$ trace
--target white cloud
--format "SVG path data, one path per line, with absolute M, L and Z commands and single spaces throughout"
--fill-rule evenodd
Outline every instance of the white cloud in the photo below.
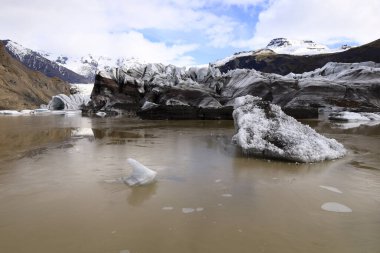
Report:
M 69 0 L 61 1 L 39 0 L 32 1 L 26 0 L 3 0 L 0 12 L 0 37 L 4 39 L 9 38 L 34 49 L 42 49 L 53 52 L 71 55 L 81 55 L 89 53 L 136 57 L 148 61 L 168 62 L 178 64 L 195 64 L 194 59 L 189 54 L 199 46 L 190 41 L 170 45 L 162 41 L 151 41 L 143 35 L 143 29 L 150 29 L 193 33 L 195 37 L 205 45 L 220 48 L 226 47 L 235 39 L 238 28 L 243 26 L 232 17 L 214 14 L 212 10 L 218 8 L 228 7 L 232 5 L 241 6 L 257 5 L 265 0 L 157 0 L 119 0 L 109 1 L 101 0 L 83 1 Z
M 297 39 L 311 39 L 321 43 L 330 44 L 338 43 L 343 40 L 348 40 L 355 41 L 361 44 L 367 43 L 380 38 L 380 20 L 379 16 L 380 10 L 380 1 L 376 0 L 326 0 L 322 1 L 318 0 L 272 0 L 267 9 L 260 13 L 254 37 L 248 41 L 235 42 L 239 46 L 248 46 L 256 48 L 264 46 L 273 38 L 278 37 L 285 37 Z

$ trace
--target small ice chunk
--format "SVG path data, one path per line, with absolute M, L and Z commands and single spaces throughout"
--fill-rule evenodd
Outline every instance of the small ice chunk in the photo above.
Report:
M 45 108 L 38 108 L 40 109 L 36 109 L 32 112 L 35 114 L 46 113 L 50 113 L 50 110 L 49 110 Z
M 182 212 L 186 214 L 194 212 L 196 210 L 193 208 L 182 208 Z
M 197 207 L 196 210 L 198 212 L 200 212 L 204 210 L 204 208 L 202 207 Z
M 216 178 L 215 183 L 219 183 L 223 180 L 220 179 L 217 179 Z
M 130 253 L 130 251 L 128 250 L 121 250 L 120 253 Z
M 343 192 L 338 189 L 334 187 L 330 186 L 328 186 L 320 185 L 321 188 L 334 192 L 342 194 L 341 193 Z
M 100 111 L 95 114 L 100 117 L 105 117 L 106 115 L 106 113 L 104 112 L 100 112 Z
M 21 113 L 15 110 L 1 110 L 0 113 L 2 115 L 10 115 L 14 116 L 21 115 Z
M 124 181 L 130 186 L 139 185 L 145 185 L 150 183 L 154 181 L 157 172 L 154 171 L 146 167 L 137 161 L 131 158 L 127 158 L 128 163 L 132 166 L 132 173 L 129 177 L 125 178 L 124 177 Z
M 333 212 L 344 212 L 342 213 L 352 212 L 352 209 L 342 204 L 335 202 L 325 202 L 321 207 L 323 210 Z
M 158 104 L 147 101 L 146 101 L 141 108 L 141 110 L 147 110 L 158 107 L 159 106 Z
M 172 206 L 166 206 L 161 208 L 163 209 L 161 210 L 170 211 L 174 209 Z
M 223 194 L 220 196 L 225 197 L 232 197 L 232 194 Z
M 34 111 L 33 110 L 25 109 L 23 110 L 21 110 L 20 113 L 25 115 L 30 114 Z

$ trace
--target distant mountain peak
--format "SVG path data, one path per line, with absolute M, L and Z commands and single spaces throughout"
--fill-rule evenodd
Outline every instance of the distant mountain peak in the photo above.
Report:
M 331 50 L 328 46 L 315 42 L 311 40 L 299 40 L 284 38 L 275 38 L 270 41 L 266 48 L 272 50 L 276 53 L 280 54 L 303 55 L 310 55 L 315 54 L 330 53 L 337 52 L 337 50 Z
M 64 64 L 67 60 L 64 56 L 57 57 L 53 60 L 53 55 L 47 52 L 42 52 L 35 51 L 25 47 L 18 43 L 8 39 L 9 40 L 3 40 L 1 41 L 8 53 L 14 58 L 30 69 L 43 73 L 49 77 L 57 77 L 65 81 L 72 83 L 87 83 L 92 81 L 92 80 L 73 71 L 65 67 Z

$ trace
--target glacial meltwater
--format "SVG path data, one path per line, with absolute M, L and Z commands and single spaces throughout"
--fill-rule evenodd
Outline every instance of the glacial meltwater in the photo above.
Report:
M 230 142 L 234 132 L 234 121 L 146 121 L 128 118 L 92 118 L 77 116 L 52 115 L 48 116 L 0 116 L 0 253 L 66 253 L 71 252 L 82 253 L 151 253 L 155 252 L 174 253 L 290 252 L 325 252 L 380 252 L 380 126 L 334 124 L 328 121 L 311 121 L 305 122 L 327 137 L 336 139 L 347 147 L 348 153 L 343 159 L 312 164 L 300 164 L 260 159 L 245 156 Z M 127 161 L 129 157 L 157 172 L 156 181 L 149 185 L 130 187 L 122 180 L 131 173 L 132 168 Z

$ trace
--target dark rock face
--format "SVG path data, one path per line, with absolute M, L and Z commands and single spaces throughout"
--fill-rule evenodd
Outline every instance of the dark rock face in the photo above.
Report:
M 32 50 L 28 50 L 28 52 L 24 54 L 17 54 L 15 50 L 11 50 L 10 44 L 8 47 L 9 40 L 5 40 L 0 42 L 4 44 L 7 51 L 11 56 L 20 62 L 25 66 L 32 70 L 38 71 L 44 74 L 49 77 L 56 77 L 61 79 L 70 83 L 89 83 L 93 80 L 91 80 L 55 63 L 44 57 L 39 53 Z M 65 59 L 61 57 L 60 61 L 65 61 Z
M 380 40 L 373 41 L 374 42 L 342 52 L 337 53 L 313 55 L 299 56 L 280 54 L 253 54 L 249 56 L 244 56 L 235 58 L 221 66 L 218 67 L 223 74 L 230 70 L 237 69 L 253 69 L 264 72 L 285 75 L 289 73 L 301 73 L 311 71 L 315 69 L 320 68 L 329 62 L 337 62 L 350 63 L 370 61 L 380 63 Z
M 138 110 L 137 115 L 143 119 L 152 119 L 159 120 L 157 119 L 185 120 L 197 119 L 208 120 L 231 120 L 232 118 L 233 106 L 225 106 L 218 108 L 201 108 L 192 106 L 180 105 L 161 105 L 145 110 Z
M 330 63 L 319 69 L 301 74 L 290 74 L 286 76 L 264 73 L 254 70 L 238 69 L 222 74 L 212 67 L 186 70 L 159 64 L 142 65 L 129 69 L 102 73 L 96 76 L 95 86 L 91 95 L 92 99 L 89 109 L 94 111 L 101 110 L 121 110 L 137 113 L 141 118 L 160 119 L 231 119 L 232 106 L 236 98 L 248 95 L 257 96 L 264 100 L 281 106 L 286 113 L 297 118 L 317 118 L 319 110 L 380 111 L 380 65 L 372 62 L 350 64 L 338 63 Z

